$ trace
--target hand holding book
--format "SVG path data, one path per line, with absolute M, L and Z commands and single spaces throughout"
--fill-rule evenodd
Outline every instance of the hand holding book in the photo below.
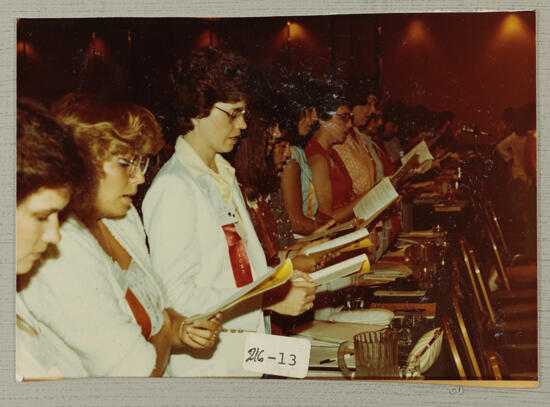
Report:
M 185 319 L 178 325 L 178 337 L 181 343 L 196 349 L 204 349 L 213 346 L 221 329 L 221 314 L 219 313 L 207 320 L 200 320 L 190 321 Z
M 283 315 L 296 316 L 301 314 L 313 308 L 313 302 L 315 298 L 315 287 L 312 279 L 308 274 L 295 269 L 292 274 L 290 282 L 271 291 L 264 297 L 264 309 L 273 311 Z
M 293 271 L 292 262 L 287 260 L 275 270 L 270 269 L 262 276 L 250 283 L 234 292 L 230 297 L 222 299 L 221 301 L 208 309 L 202 314 L 191 317 L 186 320 L 189 322 L 199 320 L 206 320 L 218 313 L 222 312 L 243 301 L 250 298 L 273 289 L 284 284 L 290 277 Z
M 362 254 L 322 269 L 310 274 L 309 275 L 315 285 L 319 285 L 360 271 L 363 273 L 370 271 L 370 264 L 366 255 Z
M 368 225 L 384 211 L 388 207 L 399 198 L 399 196 L 392 183 L 390 177 L 385 177 L 366 194 L 356 205 L 353 210 L 357 218 L 364 219 L 367 225 Z

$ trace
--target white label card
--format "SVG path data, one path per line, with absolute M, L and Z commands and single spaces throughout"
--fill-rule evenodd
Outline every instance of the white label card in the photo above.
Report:
M 243 367 L 245 371 L 269 374 L 280 376 L 298 378 L 302 378 L 306 377 L 308 371 L 311 346 L 311 342 L 306 339 L 293 338 L 282 336 L 254 333 L 250 333 L 246 337 L 243 360 Z

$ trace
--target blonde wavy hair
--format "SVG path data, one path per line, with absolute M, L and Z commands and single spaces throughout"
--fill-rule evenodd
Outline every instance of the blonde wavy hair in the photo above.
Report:
M 81 93 L 71 93 L 64 96 L 51 106 L 51 112 L 71 130 L 76 144 L 86 162 L 88 175 L 92 187 L 80 196 L 75 197 L 74 206 L 77 215 L 83 217 L 92 209 L 100 179 L 104 175 L 103 164 L 114 156 L 119 155 L 140 155 L 145 156 L 157 154 L 164 144 L 161 128 L 153 114 L 147 109 L 141 106 L 126 102 L 107 100 L 94 95 Z

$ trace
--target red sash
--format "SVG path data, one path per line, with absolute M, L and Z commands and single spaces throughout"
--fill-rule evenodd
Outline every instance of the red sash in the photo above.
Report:
M 152 327 L 150 318 L 146 311 L 135 295 L 133 293 L 130 288 L 128 288 L 125 295 L 126 300 L 130 307 L 138 325 L 140 325 L 142 329 L 142 335 L 146 338 L 144 339 L 149 339 L 151 332 Z
M 231 263 L 233 273 L 237 287 L 241 287 L 248 284 L 253 281 L 249 259 L 246 250 L 245 246 L 241 238 L 237 232 L 235 224 L 233 223 L 222 226 L 227 241 Z

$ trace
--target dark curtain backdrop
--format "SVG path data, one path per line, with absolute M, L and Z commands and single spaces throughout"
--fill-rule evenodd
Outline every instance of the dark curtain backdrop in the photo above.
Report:
M 290 17 L 211 19 L 170 18 L 158 19 L 22 19 L 18 21 L 18 94 L 35 97 L 49 102 L 67 92 L 77 90 L 92 90 L 141 103 L 161 115 L 169 101 L 169 74 L 178 56 L 185 58 L 192 49 L 209 44 L 228 48 L 254 61 L 293 71 L 309 71 L 316 79 L 329 75 L 349 81 L 365 78 L 381 84 L 382 92 L 411 106 L 421 104 L 434 111 L 453 110 L 456 123 L 476 123 L 483 129 L 492 132 L 506 106 L 518 107 L 535 99 L 535 12 L 516 13 L 464 13 L 345 15 L 309 17 Z

